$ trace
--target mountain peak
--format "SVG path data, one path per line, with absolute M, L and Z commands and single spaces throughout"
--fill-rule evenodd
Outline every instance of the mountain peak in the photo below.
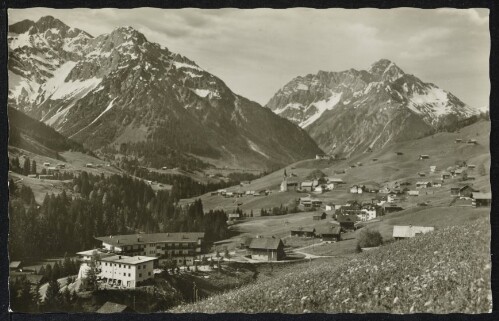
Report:
M 69 29 L 69 26 L 68 26 L 60 20 L 51 16 L 43 16 L 34 24 L 38 27 L 38 31 L 41 32 L 51 28 L 61 29 Z
M 381 80 L 386 80 L 393 81 L 399 78 L 404 75 L 404 72 L 393 62 L 387 59 L 380 59 L 371 65 L 371 66 L 368 70 L 369 73 L 375 76 Z
M 122 43 L 127 41 L 131 41 L 135 43 L 136 44 L 142 44 L 147 41 L 146 36 L 134 28 L 130 26 L 120 26 L 122 27 L 115 28 L 110 34 L 111 39 L 112 39 L 118 43 Z

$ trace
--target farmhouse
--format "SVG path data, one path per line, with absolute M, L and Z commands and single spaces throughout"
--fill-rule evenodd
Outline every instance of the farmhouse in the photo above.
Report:
M 228 220 L 230 221 L 237 220 L 241 218 L 240 215 L 240 213 L 229 213 L 228 216 Z
M 350 187 L 350 193 L 355 194 L 361 194 L 363 193 L 363 189 L 362 186 L 356 185 L 354 185 Z
M 430 227 L 414 226 L 410 225 L 408 226 L 394 226 L 393 229 L 393 238 L 397 240 L 414 237 L 417 235 L 426 233 L 430 232 L 434 230 L 434 227 Z
M 313 220 L 322 220 L 326 218 L 326 213 L 322 212 L 323 213 L 317 213 L 313 215 Z
M 423 172 L 420 172 L 417 174 L 421 177 L 425 177 L 427 175 Z
M 390 193 L 390 188 L 386 186 L 382 188 L 379 190 L 379 193 L 383 194 L 387 194 Z
M 421 154 L 420 156 L 419 154 L 419 160 L 425 160 L 430 158 L 430 156 L 425 154 Z
M 280 190 L 282 192 L 286 192 L 290 190 L 295 190 L 298 188 L 299 182 L 295 179 L 290 179 L 284 178 L 282 182 L 281 181 Z
M 317 187 L 318 183 L 317 181 L 303 181 L 300 186 L 301 190 L 308 191 L 313 191 L 315 187 L 316 185 Z
M 22 265 L 22 262 L 20 261 L 12 261 L 11 263 L 10 261 L 9 268 L 12 272 L 13 271 L 20 269 Z
M 458 138 L 456 140 L 455 138 L 455 143 L 461 143 L 464 141 L 462 139 Z
M 491 206 L 491 193 L 482 193 L 476 192 L 472 194 L 472 206 L 475 207 L 486 207 Z
M 467 167 L 469 169 L 475 169 L 476 167 L 476 165 L 472 164 L 468 164 Z
M 338 184 L 336 185 L 346 184 L 343 179 L 339 178 L 328 178 L 327 181 L 329 183 Z
M 376 208 L 374 207 L 366 207 L 361 209 L 361 213 L 358 215 L 357 216 L 359 217 L 360 221 L 368 221 L 373 219 L 376 218 L 377 214 Z
M 291 236 L 308 237 L 314 237 L 315 233 L 315 228 L 311 227 L 299 227 L 295 229 L 292 229 L 290 232 Z
M 471 197 L 472 193 L 476 191 L 474 188 L 469 185 L 463 185 L 465 186 L 457 187 L 451 187 L 451 195 L 462 197 Z
M 451 174 L 448 172 L 443 172 L 441 176 L 442 180 L 446 179 L 450 179 L 451 178 Z
M 467 142 L 467 144 L 473 145 L 477 145 L 478 144 L 476 139 L 469 139 Z
M 331 159 L 331 156 L 330 156 L 326 154 L 316 154 L 316 160 L 327 160 Z
M 435 181 L 435 182 L 432 183 L 433 188 L 434 187 L 438 187 L 436 188 L 442 187 L 442 183 L 440 182 Z
M 435 172 L 436 170 L 436 166 L 432 165 L 431 167 L 430 165 L 430 172 Z
M 281 260 L 285 258 L 284 245 L 281 239 L 272 237 L 263 238 L 263 237 L 252 238 L 249 248 L 249 254 L 251 258 L 256 260 L 273 261 L 277 261 Z
M 466 178 L 467 176 L 467 171 L 463 169 L 457 169 L 454 171 L 454 175 L 455 177 L 459 177 Z
M 341 239 L 341 227 L 337 225 L 332 225 L 328 226 L 322 226 L 317 228 L 315 233 L 316 237 L 318 237 L 322 239 L 322 241 L 330 242 L 331 241 L 340 241 Z
M 345 170 L 343 169 L 341 170 L 334 170 L 334 173 L 337 174 L 345 174 Z
M 407 195 L 412 196 L 419 196 L 419 191 L 417 190 L 409 190 L 408 192 L 407 190 Z
M 180 233 L 164 233 L 144 234 L 114 235 L 94 238 L 102 242 L 102 247 L 108 251 L 117 254 L 136 256 L 137 255 L 153 257 L 159 257 L 160 261 L 169 258 L 177 262 L 178 265 L 193 265 L 195 257 L 203 252 L 204 240 L 204 232 L 184 232 Z
M 90 168 L 94 168 L 95 167 L 94 164 L 90 163 L 85 164 L 85 167 Z
M 318 186 L 314 188 L 314 193 L 321 194 L 326 191 L 326 187 L 321 185 Z
M 339 223 L 342 230 L 354 230 L 355 228 L 355 222 L 358 220 L 356 215 L 338 215 L 337 220 Z
M 375 193 L 379 192 L 379 186 L 372 184 L 367 184 L 363 186 L 363 191 L 366 192 L 371 193 Z
M 429 182 L 425 181 L 418 181 L 420 182 L 416 182 L 416 188 L 419 189 L 431 187 L 433 185 Z

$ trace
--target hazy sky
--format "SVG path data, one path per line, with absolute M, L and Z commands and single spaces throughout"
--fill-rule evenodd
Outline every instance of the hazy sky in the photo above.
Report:
M 487 106 L 489 99 L 489 59 L 490 45 L 488 9 L 413 9 L 407 8 L 386 10 L 374 9 L 332 9 L 322 10 L 301 8 L 280 10 L 270 9 L 241 10 L 237 9 L 158 9 L 152 8 L 130 9 L 65 9 L 34 8 L 9 10 L 9 24 L 25 19 L 37 20 L 43 15 L 52 15 L 70 26 L 80 28 L 95 36 L 106 33 L 119 26 L 131 26 L 144 33 L 147 38 L 191 59 L 203 68 L 224 80 L 233 91 L 264 105 L 276 91 L 296 76 L 315 73 L 319 70 L 340 71 L 351 68 L 366 69 L 374 62 L 382 58 L 389 58 L 407 73 L 413 74 L 427 82 L 431 82 L 451 92 L 471 106 Z

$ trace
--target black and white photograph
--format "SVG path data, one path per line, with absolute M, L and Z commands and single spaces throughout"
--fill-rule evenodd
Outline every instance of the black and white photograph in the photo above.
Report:
M 8 119 L 8 275 L 10 313 L 267 313 L 304 314 L 308 313 L 479 314 L 492 312 L 490 101 L 490 67 L 491 39 L 488 8 L 327 8 L 249 9 L 151 8 L 32 8 L 8 9 L 7 48 L 8 98 L 5 107 Z

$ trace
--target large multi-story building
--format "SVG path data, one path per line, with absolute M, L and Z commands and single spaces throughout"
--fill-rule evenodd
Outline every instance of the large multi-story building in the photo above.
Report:
M 169 259 L 174 261 L 179 265 L 193 265 L 196 256 L 202 254 L 203 250 L 203 245 L 204 233 L 200 232 L 187 232 L 183 233 L 165 233 L 143 234 L 121 235 L 114 235 L 102 237 L 96 237 L 96 239 L 102 242 L 102 248 L 109 252 L 125 255 L 134 256 L 146 256 L 159 258 L 159 265 Z
M 77 253 L 82 262 L 78 276 L 82 280 L 86 279 L 90 266 L 89 262 L 95 257 L 95 266 L 98 279 L 109 285 L 121 287 L 132 288 L 136 287 L 138 283 L 154 277 L 153 273 L 154 263 L 159 258 L 146 256 L 130 256 L 118 255 L 94 249 Z

